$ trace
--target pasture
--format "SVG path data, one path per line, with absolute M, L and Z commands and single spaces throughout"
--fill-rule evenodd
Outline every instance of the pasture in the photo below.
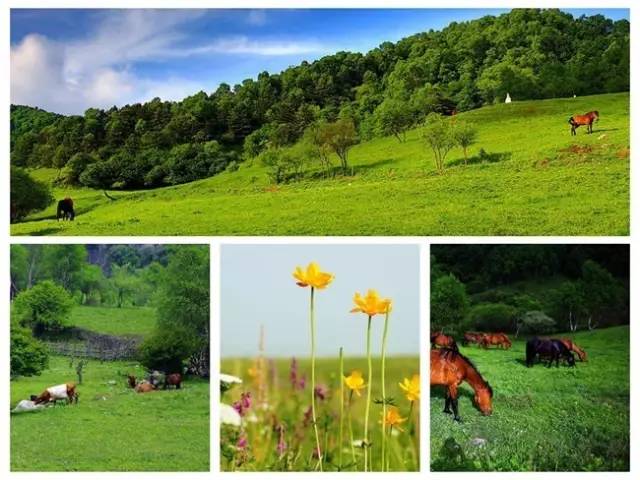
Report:
M 320 172 L 310 172 L 303 181 L 277 186 L 269 184 L 266 168 L 253 161 L 244 162 L 238 170 L 188 184 L 147 191 L 111 192 L 112 201 L 102 191 L 54 187 L 55 198 L 73 197 L 78 215 L 75 222 L 56 222 L 54 206 L 26 218 L 24 222 L 11 225 L 12 235 L 627 235 L 629 231 L 629 93 L 623 93 L 492 105 L 458 115 L 478 126 L 478 142 L 469 149 L 469 165 L 464 166 L 462 149 L 456 148 L 447 156 L 444 173 L 436 173 L 432 152 L 426 148 L 420 128 L 409 131 L 405 143 L 392 137 L 378 138 L 354 146 L 348 156 L 353 175 L 324 179 Z M 598 109 L 601 117 L 590 136 L 580 127 L 575 137 L 570 136 L 569 116 Z M 51 169 L 32 172 L 37 178 L 52 180 L 57 173 Z
M 68 324 L 77 327 L 92 331 L 97 333 L 121 336 L 145 336 L 152 333 L 156 324 L 156 312 L 154 308 L 146 307 L 123 307 L 119 308 L 109 307 L 87 306 L 77 305 L 72 310 L 68 320 Z
M 83 383 L 78 386 L 79 405 L 49 407 L 41 411 L 11 415 L 11 471 L 209 471 L 209 382 L 189 377 L 181 390 L 156 391 L 139 395 L 126 386 L 126 372 L 142 377 L 144 373 L 142 367 L 134 362 L 102 362 L 90 360 L 84 369 Z M 52 357 L 49 367 L 41 376 L 20 378 L 11 382 L 11 406 L 33 394 L 38 394 L 47 387 L 67 381 L 76 381 L 75 368 L 67 357 Z
M 554 335 L 571 337 L 588 352 L 587 363 L 577 362 L 576 368 L 547 368 L 540 363 L 529 369 L 525 365 L 525 339 L 514 340 L 511 350 L 483 350 L 473 345 L 460 348 L 461 352 L 472 360 L 482 375 L 493 386 L 493 415 L 485 417 L 472 405 L 473 391 L 463 382 L 459 396 L 459 406 L 462 423 L 455 423 L 451 416 L 443 413 L 444 393 L 439 387 L 432 390 L 430 400 L 431 426 L 431 471 L 628 471 L 630 465 L 629 400 L 629 326 Z
M 243 379 L 243 384 L 234 387 L 221 398 L 224 403 L 230 404 L 239 399 L 242 392 L 251 392 L 257 419 L 246 423 L 249 456 L 245 462 L 235 465 L 228 455 L 234 449 L 222 439 L 221 450 L 221 470 L 264 471 L 313 471 L 317 462 L 310 457 L 315 445 L 312 427 L 303 419 L 310 404 L 310 390 L 309 383 L 310 361 L 302 359 L 298 363 L 298 375 L 305 375 L 307 380 L 305 388 L 294 390 L 290 382 L 291 359 L 267 361 L 268 373 L 264 387 L 265 403 L 264 409 L 257 408 L 260 384 L 249 373 L 251 367 L 255 366 L 255 360 L 247 358 L 222 358 L 220 372 L 237 376 Z M 318 423 L 325 459 L 324 471 L 363 471 L 363 449 L 359 447 L 352 448 L 347 419 L 344 424 L 344 441 L 342 445 L 342 464 L 340 464 L 339 422 L 340 402 L 339 358 L 318 358 L 316 364 L 316 384 L 326 388 L 328 393 L 325 399 L 317 398 Z M 398 385 L 406 377 L 419 373 L 419 357 L 389 357 L 386 361 L 386 396 L 398 407 L 402 417 L 408 419 L 400 425 L 403 431 L 394 430 L 389 439 L 389 471 L 419 471 L 419 406 L 415 404 L 410 414 L 410 405 Z M 380 358 L 374 358 L 373 365 L 372 403 L 369 423 L 373 472 L 381 469 L 381 430 L 380 423 L 382 407 L 374 401 L 381 398 L 380 379 Z M 354 444 L 362 441 L 365 406 L 365 391 L 361 396 L 353 395 L 351 411 Z M 359 369 L 366 374 L 367 368 L 366 358 L 344 358 L 345 375 L 349 375 L 353 369 Z M 284 438 L 287 448 L 282 456 L 277 453 L 279 437 L 273 425 L 279 423 L 286 425 Z M 349 398 L 348 389 L 345 385 L 345 400 Z M 345 401 L 345 417 L 347 413 L 347 401 Z

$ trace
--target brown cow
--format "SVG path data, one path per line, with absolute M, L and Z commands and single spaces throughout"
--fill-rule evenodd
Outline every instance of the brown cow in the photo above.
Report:
M 170 386 L 175 386 L 176 390 L 181 388 L 182 379 L 182 375 L 179 373 L 175 373 L 173 374 L 169 374 L 165 376 L 164 387 L 164 389 L 166 389 Z
M 58 400 L 65 400 L 67 404 L 78 403 L 78 392 L 76 392 L 76 385 L 72 382 L 68 383 L 49 387 L 42 393 L 39 396 L 31 395 L 31 399 L 36 405 L 43 404 L 52 403 L 56 405 Z

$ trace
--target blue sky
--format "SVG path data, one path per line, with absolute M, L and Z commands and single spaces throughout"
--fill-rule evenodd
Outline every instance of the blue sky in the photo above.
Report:
M 305 60 L 313 60 L 340 50 L 365 52 L 385 41 L 395 41 L 417 32 L 443 28 L 452 21 L 465 21 L 486 15 L 504 13 L 506 9 L 392 9 L 250 10 L 181 10 L 11 9 L 11 98 L 13 103 L 33 105 L 60 113 L 81 113 L 90 106 L 109 107 L 159 97 L 170 100 L 177 100 L 201 90 L 212 92 L 222 81 L 234 85 L 265 70 L 274 73 Z M 567 10 L 574 15 L 601 13 L 613 19 L 629 18 L 629 11 L 612 9 L 588 10 Z
M 316 296 L 317 350 L 319 356 L 336 356 L 341 345 L 347 356 L 363 356 L 365 352 L 366 316 L 350 313 L 354 293 L 358 291 L 364 294 L 368 288 L 377 289 L 380 294 L 393 300 L 387 348 L 390 354 L 418 354 L 420 346 L 419 335 L 419 247 L 411 245 L 224 245 L 222 249 L 221 270 L 221 356 L 256 356 L 260 327 L 264 324 L 266 355 L 279 357 L 304 356 L 309 354 L 309 289 L 297 286 L 291 274 L 297 265 L 306 266 L 311 261 L 317 261 L 323 270 L 335 274 L 335 280 L 326 289 L 318 291 Z M 376 316 L 372 324 L 372 350 L 379 352 L 383 317 Z

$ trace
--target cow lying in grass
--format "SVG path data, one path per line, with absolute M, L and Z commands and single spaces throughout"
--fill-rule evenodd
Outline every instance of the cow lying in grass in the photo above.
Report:
M 52 403 L 56 405 L 58 400 L 64 400 L 67 404 L 78 403 L 78 398 L 79 396 L 74 383 L 67 383 L 50 387 L 38 396 L 34 395 L 31 395 L 31 400 L 37 405 Z

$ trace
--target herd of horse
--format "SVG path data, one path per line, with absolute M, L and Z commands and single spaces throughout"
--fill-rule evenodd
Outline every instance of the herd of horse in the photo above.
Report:
M 443 386 L 445 390 L 445 400 L 444 413 L 453 415 L 455 421 L 461 421 L 458 409 L 458 389 L 462 382 L 467 382 L 474 391 L 473 403 L 483 415 L 491 415 L 492 409 L 493 390 L 489 383 L 485 380 L 471 360 L 460 352 L 454 337 L 440 332 L 431 333 L 430 372 L 430 386 Z M 576 365 L 575 355 L 583 362 L 587 361 L 587 355 L 585 351 L 569 338 L 534 337 L 527 341 L 525 363 L 528 368 L 533 367 L 536 361 L 545 362 L 548 369 L 554 362 L 558 368 L 561 360 L 571 367 Z M 484 349 L 494 346 L 505 350 L 511 348 L 512 342 L 505 333 L 466 332 L 463 336 L 462 342 L 464 346 L 475 344 Z

